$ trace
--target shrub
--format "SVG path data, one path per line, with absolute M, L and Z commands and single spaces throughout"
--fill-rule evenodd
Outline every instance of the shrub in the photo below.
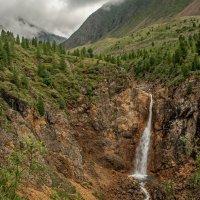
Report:
M 200 155 L 199 153 L 196 160 L 197 166 L 197 168 L 195 173 L 192 177 L 193 185 L 196 187 L 200 187 Z
M 191 94 L 193 91 L 192 85 L 190 83 L 187 88 L 187 92 L 186 90 L 187 95 Z
M 22 86 L 27 89 L 29 88 L 29 80 L 26 76 L 22 76 L 21 81 Z
M 64 109 L 65 107 L 65 100 L 61 97 L 58 102 L 59 104 L 60 109 Z
M 20 141 L 19 142 L 11 151 L 7 157 L 7 164 L 6 166 L 1 168 L 0 171 L 0 199 L 6 200 L 11 199 L 15 200 L 24 199 L 20 197 L 19 197 L 17 193 L 17 191 L 23 179 L 28 178 L 27 176 L 32 175 L 39 172 L 43 172 L 44 168 L 40 162 L 39 160 L 39 156 L 44 153 L 45 153 L 45 149 L 42 143 L 39 142 L 32 139 L 33 138 L 27 138 L 29 139 L 24 139 Z
M 163 183 L 163 188 L 166 195 L 170 198 L 174 197 L 175 193 L 174 184 L 172 180 L 165 180 Z

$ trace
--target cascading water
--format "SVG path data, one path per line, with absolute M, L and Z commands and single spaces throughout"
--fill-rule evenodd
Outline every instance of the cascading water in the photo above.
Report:
M 152 95 L 150 95 L 150 100 L 149 113 L 149 117 L 147 125 L 144 131 L 141 139 L 139 145 L 136 150 L 136 158 L 135 173 L 132 175 L 131 176 L 141 181 L 140 185 L 146 196 L 146 200 L 150 200 L 150 196 L 147 190 L 146 190 L 144 181 L 147 177 L 148 158 L 148 154 L 150 145 L 151 133 L 152 120 L 152 116 L 153 100 Z
M 151 133 L 152 115 L 152 110 L 153 104 L 152 95 L 150 95 L 150 100 L 149 113 L 149 117 L 147 125 L 143 133 L 143 135 L 140 141 L 139 145 L 136 150 L 136 161 L 134 177 L 140 179 L 145 179 L 147 176 L 148 158 L 148 154 L 150 145 Z

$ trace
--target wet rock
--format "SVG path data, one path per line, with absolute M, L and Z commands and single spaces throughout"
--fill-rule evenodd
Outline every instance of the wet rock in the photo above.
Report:
M 12 109 L 18 112 L 24 117 L 27 115 L 27 111 L 29 107 L 27 103 L 24 101 L 10 94 L 4 90 L 1 89 L 0 91 L 0 95 L 9 105 Z

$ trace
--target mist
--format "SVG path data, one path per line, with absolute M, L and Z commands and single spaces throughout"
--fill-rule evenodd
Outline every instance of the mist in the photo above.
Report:
M 123 0 L 111 0 L 113 1 L 105 0 L 50 0 L 11 0 L 3 1 L 5 0 L 0 0 L 1 7 L 0 8 L 0 26 L 3 26 L 4 29 L 11 31 L 15 34 L 19 34 L 20 36 L 31 37 L 35 36 L 38 32 L 43 31 L 53 33 L 60 36 L 69 37 L 87 18 L 91 14 L 96 10 L 106 4 L 107 10 L 111 4 L 118 4 Z

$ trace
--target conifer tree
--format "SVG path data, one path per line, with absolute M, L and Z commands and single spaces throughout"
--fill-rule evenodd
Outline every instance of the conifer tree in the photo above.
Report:
M 53 52 L 56 52 L 57 48 L 57 46 L 55 40 L 54 40 L 52 44 L 52 48 Z
M 47 76 L 47 70 L 46 72 L 45 66 L 40 63 L 39 62 L 38 69 L 38 75 L 42 78 L 47 78 L 48 74 Z
M 46 56 L 47 55 L 47 51 L 48 52 L 46 43 L 45 42 L 42 44 L 43 52 Z
M 14 67 L 13 72 L 13 81 L 17 87 L 20 87 L 20 82 L 19 71 L 15 68 L 17 67 Z
M 91 58 L 95 57 L 94 56 L 92 48 L 89 48 L 88 51 L 89 57 Z
M 200 32 L 199 34 L 196 38 L 196 49 L 199 56 L 200 54 Z
M 29 87 L 29 80 L 26 76 L 22 76 L 21 81 L 22 86 L 26 89 L 30 88 Z
M 16 40 L 16 44 L 20 45 L 20 39 L 19 35 L 17 35 Z
M 196 54 L 192 63 L 192 69 L 193 71 L 200 70 L 200 60 L 198 55 Z
M 84 46 L 81 50 L 81 55 L 84 57 L 86 57 L 86 48 Z
M 5 40 L 4 47 L 3 47 L 5 51 L 6 56 L 4 55 L 6 57 L 5 59 L 6 61 L 7 59 L 6 64 L 10 65 L 11 63 L 11 52 L 9 43 L 7 39 L 7 37 Z
M 64 56 L 61 56 L 60 60 L 60 64 L 59 68 L 60 70 L 65 71 L 67 67 Z
M 39 96 L 38 98 L 37 105 L 37 109 L 40 115 L 40 116 L 44 116 L 45 114 L 45 108 L 42 96 Z
M 22 37 L 21 47 L 22 46 L 25 50 L 26 46 L 26 42 L 24 37 Z

